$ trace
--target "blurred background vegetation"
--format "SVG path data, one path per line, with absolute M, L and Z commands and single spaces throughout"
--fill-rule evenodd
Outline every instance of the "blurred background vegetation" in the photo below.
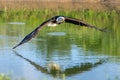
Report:
M 43 9 L 47 8 L 48 9 L 53 9 L 51 10 L 56 9 L 66 9 L 67 11 L 72 9 L 76 10 L 77 9 L 87 9 L 102 10 L 109 9 L 109 10 L 113 9 L 120 10 L 120 0 L 113 0 L 115 1 L 111 0 L 0 0 L 0 9 L 11 9 L 15 10 L 16 8 L 16 10 L 21 9 L 28 9 L 32 10 L 39 9 Z

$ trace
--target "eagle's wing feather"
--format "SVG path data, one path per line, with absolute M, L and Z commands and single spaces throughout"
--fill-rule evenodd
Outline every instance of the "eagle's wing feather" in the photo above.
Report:
M 51 22 L 52 22 L 52 19 L 50 19 L 44 22 L 35 29 L 30 33 L 26 36 L 25 37 L 19 44 L 12 48 L 14 49 L 19 46 L 22 45 L 22 44 L 27 42 L 37 35 L 37 34 L 40 30 L 40 29 Z
M 95 28 L 97 30 L 101 31 L 105 31 L 105 29 L 102 29 L 97 27 L 84 22 L 81 20 L 76 19 L 72 18 L 65 17 L 65 22 L 67 23 L 71 23 L 77 25 L 79 25 L 91 28 Z

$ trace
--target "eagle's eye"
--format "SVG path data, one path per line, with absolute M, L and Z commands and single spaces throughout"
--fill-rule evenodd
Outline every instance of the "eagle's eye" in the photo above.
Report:
M 56 19 L 57 23 L 61 23 L 64 22 L 65 18 L 63 17 L 59 17 Z

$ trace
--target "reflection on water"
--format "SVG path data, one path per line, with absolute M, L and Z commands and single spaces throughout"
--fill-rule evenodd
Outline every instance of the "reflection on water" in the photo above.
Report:
M 67 33 L 63 32 L 49 32 L 48 35 L 55 36 L 63 36 Z
M 21 58 L 25 60 L 31 64 L 37 69 L 42 72 L 47 74 L 51 73 L 52 75 L 61 74 L 61 73 L 66 75 L 67 76 L 73 75 L 74 73 L 74 75 L 78 73 L 83 73 L 81 72 L 86 71 L 90 70 L 90 69 L 95 67 L 104 63 L 105 61 L 104 62 L 105 58 L 104 60 L 99 60 L 93 63 L 91 62 L 87 62 L 81 63 L 77 65 L 70 67 L 67 68 L 63 70 L 60 69 L 59 64 L 53 63 L 54 62 L 48 64 L 51 65 L 57 65 L 53 67 L 55 68 L 52 70 L 51 68 L 52 66 L 43 67 L 40 65 L 34 62 L 33 62 L 30 60 L 24 57 L 18 53 L 19 52 L 14 51 L 15 54 Z
M 104 33 L 91 29 L 73 25 L 71 24 L 62 24 L 57 27 L 53 28 L 48 27 L 44 27 L 41 31 L 38 36 L 33 39 L 29 42 L 25 44 L 20 46 L 13 51 L 12 48 L 14 45 L 23 39 L 23 37 L 34 29 L 32 21 L 36 21 L 37 20 L 33 20 L 30 22 L 28 21 L 29 24 L 24 25 L 20 22 L 22 25 L 18 25 L 20 23 L 19 22 L 13 22 L 9 24 L 3 23 L 0 24 L 0 73 L 11 74 L 15 77 L 22 77 L 26 79 L 27 80 L 42 80 L 47 79 L 51 80 L 55 79 L 76 80 L 110 80 L 108 79 L 115 80 L 119 80 L 120 78 L 120 57 L 119 59 L 120 54 L 119 53 L 120 47 L 119 25 L 120 25 L 118 17 L 120 15 L 118 14 L 111 13 L 107 14 L 99 15 L 100 13 L 96 15 L 98 17 L 97 21 L 95 17 L 88 16 L 88 17 L 85 15 L 90 15 L 94 13 L 92 11 L 91 14 L 85 13 L 84 18 L 88 18 L 87 22 L 88 21 L 96 25 L 105 26 L 111 31 L 107 33 Z M 104 19 L 102 18 L 105 17 Z M 17 79 L 12 79 L 15 80 Z
M 8 22 L 8 24 L 13 24 L 20 25 L 24 25 L 26 23 L 22 22 Z

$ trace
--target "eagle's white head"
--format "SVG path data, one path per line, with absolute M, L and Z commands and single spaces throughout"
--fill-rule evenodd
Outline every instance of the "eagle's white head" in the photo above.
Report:
M 65 21 L 65 17 L 60 16 L 60 18 L 59 16 L 56 20 L 56 22 L 59 24 Z
M 61 16 L 56 16 L 58 17 L 52 19 L 55 19 L 55 22 L 51 22 L 47 25 L 50 26 L 54 26 L 52 27 L 56 26 L 61 23 L 65 21 L 65 17 Z

